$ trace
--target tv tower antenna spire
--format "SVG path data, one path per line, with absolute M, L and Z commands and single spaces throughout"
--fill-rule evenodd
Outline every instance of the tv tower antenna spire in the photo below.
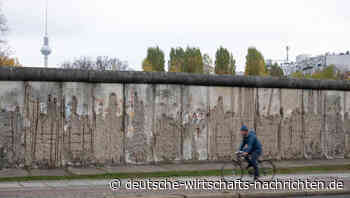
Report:
M 51 53 L 52 51 L 50 47 L 49 46 L 48 26 L 48 0 L 46 0 L 45 3 L 45 26 L 44 41 L 43 45 L 40 51 L 44 57 L 44 66 L 47 67 L 48 67 L 48 57 Z

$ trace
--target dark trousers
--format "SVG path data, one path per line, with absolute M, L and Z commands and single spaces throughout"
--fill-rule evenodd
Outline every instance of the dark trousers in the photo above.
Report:
M 261 153 L 259 152 L 253 152 L 249 154 L 250 156 L 251 157 L 247 156 L 246 155 L 245 159 L 248 163 L 248 166 L 252 166 L 254 168 L 255 172 L 254 176 L 257 177 L 259 177 L 259 171 L 257 165 L 257 161 L 260 156 Z

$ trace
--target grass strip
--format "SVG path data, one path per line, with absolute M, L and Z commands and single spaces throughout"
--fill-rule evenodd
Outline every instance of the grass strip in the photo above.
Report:
M 146 172 L 124 173 L 110 173 L 91 175 L 80 175 L 58 176 L 36 176 L 14 177 L 4 177 L 0 178 L 0 182 L 7 182 L 30 181 L 55 180 L 67 180 L 90 179 L 113 179 L 117 178 L 121 179 L 128 178 L 147 178 L 184 177 L 191 176 L 195 177 L 206 176 L 221 176 L 221 170 L 198 170 L 194 171 L 173 171 L 151 172 Z M 348 165 L 327 165 L 299 167 L 281 168 L 277 168 L 276 174 L 285 174 L 308 173 L 324 173 L 344 171 L 350 171 L 350 164 Z

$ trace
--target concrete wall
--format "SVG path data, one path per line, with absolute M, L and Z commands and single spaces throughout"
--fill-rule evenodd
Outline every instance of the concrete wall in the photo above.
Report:
M 291 79 L 268 79 L 222 76 L 201 76 L 206 79 L 197 84 L 192 79 L 200 79 L 200 75 L 147 73 L 137 72 L 94 72 L 95 78 L 91 73 L 80 71 L 79 75 L 90 77 L 79 77 L 72 71 L 40 69 L 17 69 L 1 68 L 0 73 L 0 164 L 4 167 L 20 167 L 24 166 L 44 168 L 66 166 L 115 165 L 128 163 L 135 164 L 182 161 L 217 160 L 227 159 L 238 146 L 240 141 L 239 130 L 242 123 L 256 129 L 258 137 L 262 141 L 264 158 L 284 159 L 339 158 L 350 157 L 350 96 L 347 82 L 331 81 L 303 81 L 303 86 L 299 81 Z M 113 74 L 118 77 L 107 77 Z

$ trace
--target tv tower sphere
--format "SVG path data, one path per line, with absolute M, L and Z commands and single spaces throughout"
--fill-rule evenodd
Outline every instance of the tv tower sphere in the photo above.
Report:
M 48 38 L 46 35 L 44 38 L 44 44 L 41 48 L 41 50 L 40 50 L 43 55 L 46 56 L 50 55 L 52 51 L 48 44 Z

